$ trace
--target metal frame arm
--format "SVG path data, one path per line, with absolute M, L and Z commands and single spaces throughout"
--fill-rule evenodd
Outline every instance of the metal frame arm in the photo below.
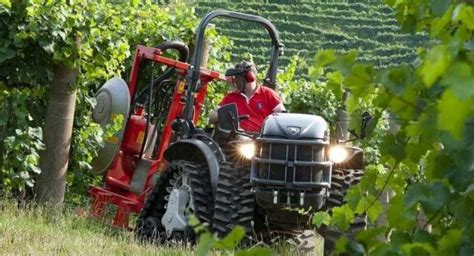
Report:
M 186 97 L 186 106 L 184 116 L 185 120 L 190 121 L 193 119 L 193 114 L 192 107 L 194 103 L 194 95 L 199 79 L 200 66 L 202 55 L 205 30 L 210 21 L 215 18 L 220 16 L 230 18 L 253 22 L 260 24 L 268 31 L 272 41 L 272 45 L 270 66 L 266 76 L 265 82 L 274 90 L 278 63 L 278 58 L 283 45 L 280 41 L 278 33 L 274 25 L 268 20 L 262 17 L 253 15 L 229 11 L 220 10 L 218 11 L 213 11 L 207 14 L 201 21 L 197 29 L 195 45 L 195 49 L 191 60 L 191 64 L 186 78 L 188 87 L 189 88 Z

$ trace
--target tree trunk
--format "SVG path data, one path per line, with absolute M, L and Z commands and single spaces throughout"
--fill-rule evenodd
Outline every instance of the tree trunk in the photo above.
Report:
M 76 80 L 77 74 L 77 70 L 63 66 L 60 66 L 54 69 L 54 75 L 49 92 L 49 99 L 45 125 L 43 132 L 46 150 L 42 152 L 40 160 L 40 166 L 42 171 L 38 178 L 37 182 L 36 191 L 37 201 L 41 203 L 47 203 L 56 206 L 61 205 L 64 199 L 66 172 L 68 165 L 74 115 L 75 107 L 76 91 L 71 89 L 71 84 Z

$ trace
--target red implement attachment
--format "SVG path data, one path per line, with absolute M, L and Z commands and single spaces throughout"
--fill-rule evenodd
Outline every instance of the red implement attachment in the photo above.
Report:
M 154 174 L 162 172 L 166 167 L 168 163 L 163 159 L 163 155 L 170 143 L 172 136 L 171 123 L 178 118 L 182 118 L 185 104 L 185 77 L 190 66 L 188 63 L 183 62 L 168 58 L 162 56 L 162 51 L 156 48 L 142 46 L 138 46 L 136 51 L 132 68 L 130 80 L 128 84 L 131 97 L 133 98 L 136 89 L 140 66 L 143 60 L 151 60 L 158 64 L 164 65 L 175 68 L 177 72 L 177 78 L 171 102 L 163 131 L 160 136 L 159 143 L 156 147 L 157 157 L 154 159 L 144 159 L 148 165 L 144 190 L 140 193 L 133 192 L 131 187 L 133 175 L 139 165 L 140 156 L 136 151 L 136 146 L 130 143 L 133 142 L 144 143 L 142 137 L 126 129 L 136 129 L 127 123 L 125 133 L 120 149 L 111 165 L 107 171 L 104 188 L 92 186 L 90 190 L 93 201 L 91 215 L 100 219 L 104 218 L 104 210 L 108 204 L 115 205 L 117 209 L 112 225 L 122 228 L 129 228 L 129 215 L 132 213 L 139 213 L 143 207 L 144 201 L 146 196 L 153 184 L 152 178 Z M 194 103 L 194 124 L 198 121 L 203 103 L 205 99 L 208 83 L 213 80 L 219 80 L 226 81 L 226 77 L 218 72 L 201 69 L 200 74 L 201 86 L 200 90 L 196 92 Z M 141 112 L 137 112 L 139 117 L 143 115 Z M 133 113 L 134 109 L 130 111 Z

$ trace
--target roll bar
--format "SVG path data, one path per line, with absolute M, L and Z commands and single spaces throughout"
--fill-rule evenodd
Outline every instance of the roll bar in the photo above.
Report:
M 211 20 L 219 16 L 253 22 L 260 24 L 267 30 L 271 38 L 272 43 L 270 65 L 265 78 L 265 85 L 273 89 L 275 88 L 276 77 L 278 62 L 278 58 L 283 47 L 283 45 L 280 41 L 278 33 L 274 25 L 268 20 L 263 17 L 231 11 L 219 10 L 217 11 L 213 11 L 207 14 L 201 21 L 197 29 L 196 36 L 195 47 L 192 58 L 190 62 L 190 67 L 187 74 L 186 80 L 188 87 L 186 98 L 186 105 L 184 113 L 184 119 L 189 122 L 192 122 L 193 116 L 194 94 L 196 90 L 200 75 L 200 65 L 202 57 L 204 33 L 207 26 Z

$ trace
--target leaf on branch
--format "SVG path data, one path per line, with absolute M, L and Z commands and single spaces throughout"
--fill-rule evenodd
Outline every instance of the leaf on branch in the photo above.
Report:
M 413 208 L 406 207 L 403 195 L 397 195 L 390 199 L 390 204 L 386 212 L 387 216 L 390 226 L 399 227 L 403 229 L 407 229 L 412 228 L 415 224 L 416 217 L 416 213 L 414 212 Z
M 395 94 L 400 95 L 402 94 L 405 88 L 410 82 L 410 69 L 406 64 L 401 66 L 386 70 L 381 72 L 378 78 L 378 82 L 382 84 L 386 88 Z
M 215 241 L 211 234 L 209 233 L 204 233 L 199 237 L 199 241 L 196 247 L 196 255 L 199 256 L 205 256 L 209 255 L 209 252 L 211 248 Z
M 436 18 L 433 20 L 430 33 L 431 33 L 431 36 L 434 37 L 438 36 L 446 27 L 450 22 L 451 21 L 452 13 L 453 9 L 452 8 L 448 10 L 450 11 L 445 12 L 442 17 Z
M 314 64 L 309 69 L 309 75 L 313 77 L 318 78 L 323 72 L 324 67 L 335 61 L 336 59 L 334 50 L 328 50 L 324 51 L 320 51 L 315 55 L 314 60 Z
M 384 138 L 383 144 L 382 144 L 380 149 L 382 154 L 391 157 L 397 161 L 402 161 L 405 157 L 406 156 L 405 149 L 407 142 L 407 138 L 406 138 L 404 133 L 403 132 L 399 132 L 395 135 L 391 134 L 387 134 Z
M 39 167 L 32 165 L 30 167 L 33 172 L 37 174 L 40 174 L 41 173 L 41 169 Z
M 312 223 L 314 225 L 318 228 L 322 226 L 323 224 L 325 225 L 329 225 L 331 219 L 330 215 L 327 212 L 323 211 L 319 211 L 321 212 L 318 212 L 313 216 Z
M 467 195 L 468 196 L 472 199 L 474 200 L 474 183 L 472 184 L 470 184 L 464 192 L 462 192 L 463 195 Z
M 411 243 L 407 243 L 402 246 L 402 250 L 405 255 L 434 255 L 436 252 L 432 246 L 428 243 L 413 242 Z
M 381 203 L 377 198 L 372 205 L 368 208 L 366 212 L 369 219 L 372 223 L 375 223 L 377 220 L 380 214 L 383 210 L 383 208 Z
M 437 16 L 442 16 L 448 9 L 452 3 L 452 1 L 450 0 L 431 0 L 430 2 L 430 6 L 433 13 L 434 14 Z
M 371 87 L 373 82 L 374 76 L 374 70 L 373 66 L 366 64 L 357 64 L 353 67 L 351 75 L 346 78 L 346 86 L 350 89 L 352 94 L 356 97 L 359 96 L 363 96 Z
M 421 76 L 426 87 L 431 87 L 438 79 L 444 75 L 451 64 L 451 57 L 445 45 L 438 45 L 431 49 L 426 56 L 423 63 L 421 67 L 418 71 Z
M 16 53 L 16 51 L 12 49 L 8 48 L 2 48 L 4 49 L 0 49 L 0 63 L 4 62 L 5 61 L 14 57 L 15 57 Z
M 327 79 L 328 79 L 327 83 L 327 87 L 333 92 L 337 99 L 341 100 L 343 95 L 343 84 L 344 78 L 343 74 L 339 71 L 334 71 L 336 72 L 331 72 L 326 75 Z
M 0 6 L 8 8 L 11 8 L 11 1 L 9 0 L 0 0 Z
M 237 246 L 244 237 L 245 235 L 245 231 L 243 227 L 241 226 L 235 226 L 230 233 L 226 235 L 226 237 L 219 241 L 215 242 L 215 247 L 219 249 L 228 249 L 230 250 L 236 248 Z
M 457 22 L 460 21 L 464 24 L 465 24 L 468 29 L 473 30 L 474 30 L 474 8 L 470 5 L 462 4 L 458 4 L 460 5 L 457 5 L 453 13 L 453 20 Z
M 370 229 L 360 231 L 356 236 L 357 240 L 362 242 L 368 246 L 370 248 L 372 248 L 379 244 L 380 242 L 379 238 L 385 233 L 387 227 L 383 227 L 379 226 L 380 227 L 368 228 Z
M 331 225 L 337 225 L 340 229 L 345 231 L 345 230 L 349 229 L 351 223 L 353 222 L 354 218 L 354 213 L 350 207 L 346 204 L 344 206 L 338 207 L 333 208 L 333 211 L 331 221 Z
M 434 213 L 442 208 L 450 199 L 450 193 L 449 189 L 443 183 L 437 182 L 432 184 L 417 183 L 413 184 L 408 187 L 405 200 L 408 207 L 415 206 L 418 202 L 422 205 L 427 214 L 430 213 Z
M 454 93 L 459 99 L 464 100 L 468 99 L 474 96 L 474 72 L 472 68 L 468 63 L 464 62 L 457 62 L 449 68 L 447 73 L 441 81 L 442 84 L 452 89 Z
M 452 229 L 447 231 L 447 232 L 439 241 L 438 251 L 443 255 L 454 255 L 458 253 L 458 251 L 461 240 L 462 235 L 462 231 L 458 229 Z
M 459 99 L 451 89 L 447 89 L 443 94 L 440 100 L 437 105 L 438 113 L 437 125 L 438 129 L 450 132 L 456 140 L 461 140 L 465 126 L 465 123 L 469 115 L 472 110 L 472 101 L 463 101 Z
M 350 75 L 352 71 L 352 67 L 358 55 L 357 51 L 353 50 L 352 50 L 347 53 L 341 55 L 337 55 L 335 60 L 331 65 L 332 68 L 341 72 L 346 76 Z

